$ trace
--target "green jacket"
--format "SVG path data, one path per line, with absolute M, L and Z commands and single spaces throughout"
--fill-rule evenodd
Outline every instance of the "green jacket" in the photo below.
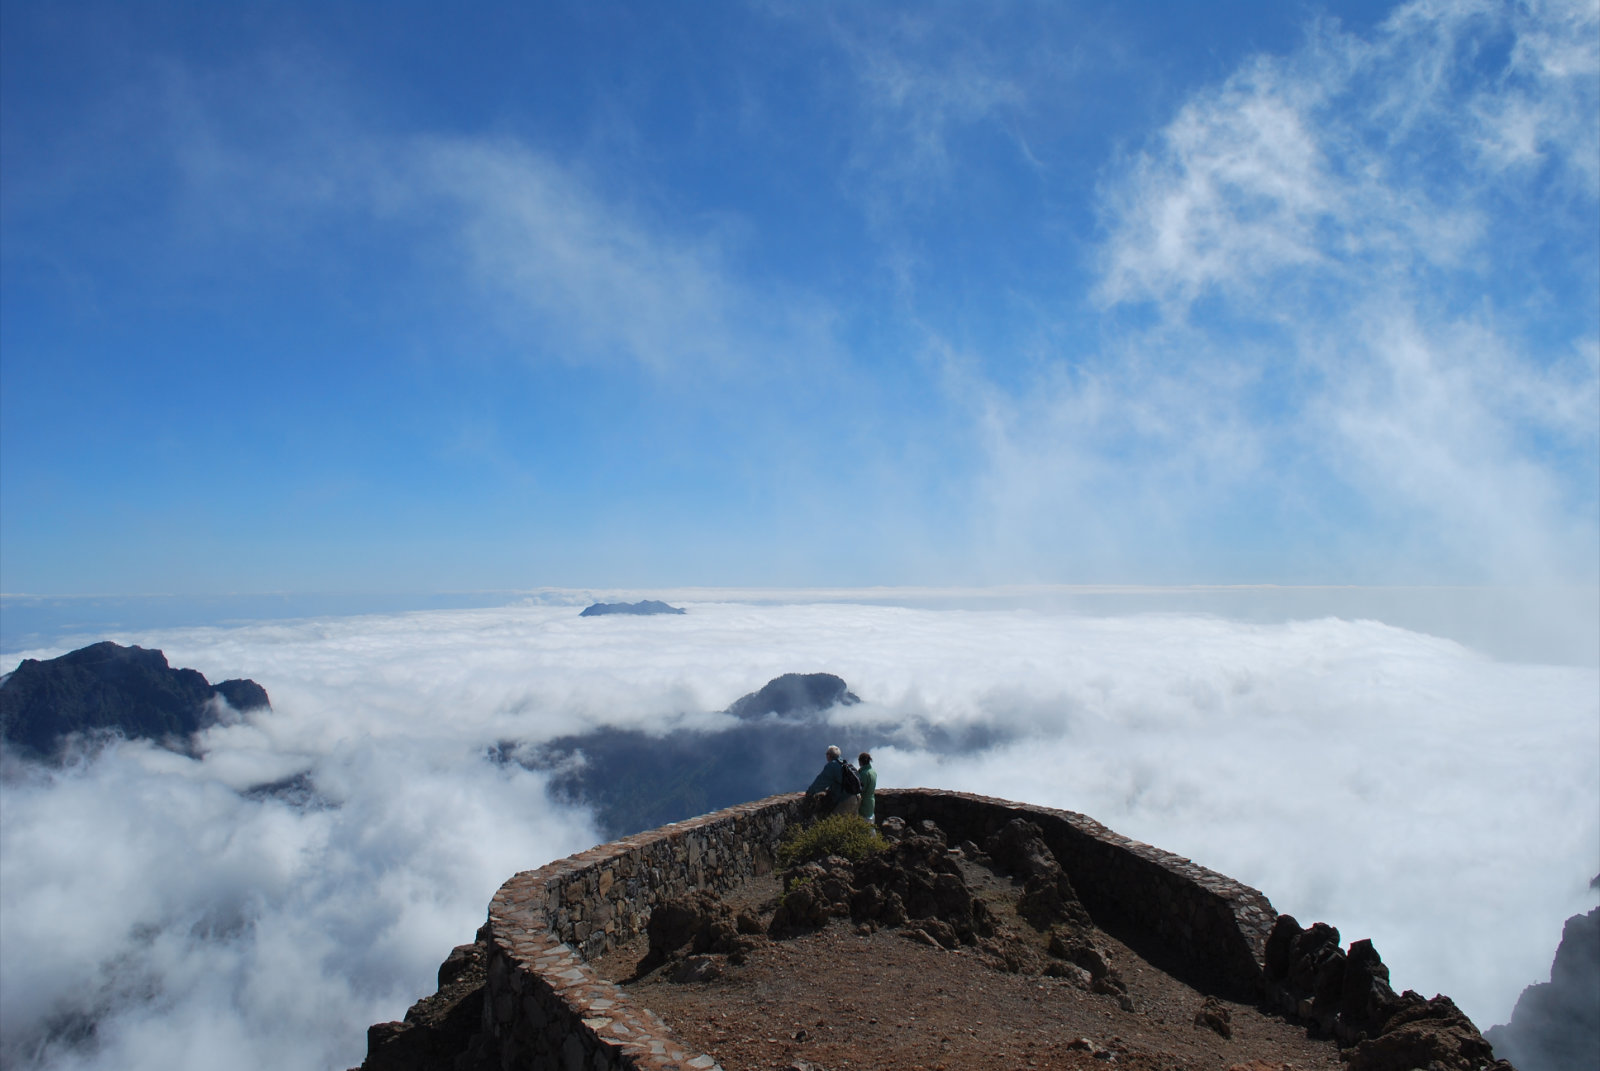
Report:
M 862 785 L 861 800 L 859 810 L 860 816 L 870 820 L 874 817 L 875 801 L 875 790 L 877 782 L 877 770 L 873 767 L 869 766 L 858 771 Z

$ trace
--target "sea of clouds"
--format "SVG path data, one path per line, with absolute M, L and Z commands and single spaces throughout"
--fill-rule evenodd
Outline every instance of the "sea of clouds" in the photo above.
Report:
M 689 602 L 686 616 L 578 618 L 575 606 L 533 604 L 119 633 L 215 680 L 247 675 L 267 687 L 275 708 L 207 731 L 201 762 L 135 742 L 103 747 L 56 771 L 7 762 L 0 791 L 0 1063 L 16 1068 L 347 1068 L 362 1060 L 368 1023 L 398 1018 L 425 992 L 450 946 L 470 940 L 502 880 L 600 840 L 591 814 L 549 800 L 544 774 L 485 757 L 498 741 L 539 741 L 600 726 L 715 728 L 727 704 L 784 671 L 837 672 L 865 702 L 839 711 L 830 743 L 874 751 L 883 786 L 942 786 L 1068 808 L 1261 888 L 1280 910 L 1376 941 L 1398 987 L 1451 994 L 1482 1028 L 1506 1020 L 1521 987 L 1546 977 L 1564 919 L 1591 906 L 1588 881 L 1600 868 L 1600 671 L 1592 665 L 1507 661 L 1435 635 L 1352 617 L 1250 622 L 1202 612 L 1086 613 L 1063 609 L 833 602 Z M 881 744 L 881 729 L 915 718 L 995 743 L 971 753 Z M 276 796 L 246 790 L 306 772 L 312 790 Z M 6 656 L 52 657 L 63 645 Z

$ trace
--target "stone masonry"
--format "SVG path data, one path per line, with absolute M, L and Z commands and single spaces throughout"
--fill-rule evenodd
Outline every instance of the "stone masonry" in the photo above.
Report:
M 504 1069 L 556 1067 L 564 1071 L 710 1071 L 718 1066 L 711 1057 L 687 1050 L 659 1018 L 588 967 L 588 961 L 642 933 L 653 906 L 698 887 L 724 893 L 774 868 L 774 851 L 785 829 L 801 816 L 802 795 L 788 794 L 748 803 L 616 841 L 510 878 L 498 891 L 489 907 L 487 980 L 478 1052 Z M 1138 933 L 1178 970 L 1243 996 L 1260 993 L 1264 947 L 1276 914 L 1263 894 L 1179 857 L 1114 833 L 1081 814 L 926 788 L 879 791 L 878 815 L 937 821 L 953 840 L 982 839 L 1018 816 L 1036 822 L 1098 924 Z
M 1045 840 L 1096 923 L 1167 969 L 1216 992 L 1247 1000 L 1260 995 L 1265 947 L 1277 915 L 1267 898 L 1259 891 L 1182 857 L 1116 833 L 1083 814 L 967 794 L 928 790 L 905 790 L 878 794 L 878 818 L 898 816 L 912 822 L 931 818 L 954 843 L 966 838 L 979 843 L 1017 817 L 1039 824 Z

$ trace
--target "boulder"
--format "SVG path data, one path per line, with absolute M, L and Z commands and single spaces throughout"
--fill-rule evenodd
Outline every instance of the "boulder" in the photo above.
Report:
M 1357 1041 L 1377 1033 L 1397 1008 L 1398 998 L 1389 984 L 1389 971 L 1369 939 L 1363 939 L 1351 943 L 1345 963 L 1342 993 L 1339 1000 L 1338 1016 L 1345 1041 Z
M 1304 930 L 1291 915 L 1277 917 L 1264 949 L 1263 979 L 1268 1004 L 1308 1021 L 1314 1029 L 1346 1046 L 1351 1071 L 1408 1071 L 1413 1068 L 1427 1068 L 1431 1071 L 1476 1071 L 1495 1062 L 1492 1050 L 1474 1025 L 1447 997 L 1425 1000 L 1411 991 L 1398 997 L 1389 985 L 1389 972 L 1370 940 L 1353 941 L 1347 953 L 1340 946 L 1338 929 L 1319 922 Z
M 1400 1007 L 1383 1026 L 1377 1036 L 1357 1043 L 1345 1055 L 1349 1071 L 1409 1071 L 1414 1068 L 1426 1068 L 1432 1071 L 1476 1071 L 1492 1065 L 1503 1071 L 1512 1071 L 1510 1065 L 1496 1060 L 1491 1047 L 1472 1023 L 1448 997 L 1440 996 L 1427 1000 L 1409 991 L 1400 998 Z
M 1018 899 L 1019 913 L 1039 930 L 1044 931 L 1059 921 L 1069 921 L 1080 926 L 1093 926 L 1092 920 L 1078 898 L 1065 872 L 1043 838 L 1042 831 L 1036 823 L 1020 818 L 1011 821 L 990 838 L 986 846 L 987 854 L 998 864 L 1023 880 L 1023 890 Z
M 668 900 L 656 906 L 647 919 L 648 951 L 637 967 L 637 975 L 643 976 L 661 965 L 686 948 L 699 955 L 709 951 L 720 939 L 725 943 L 729 932 L 738 933 L 731 911 L 713 892 L 697 889 L 685 895 Z
M 1194 1017 L 1193 1024 L 1198 1028 L 1210 1029 L 1224 1039 L 1232 1039 L 1231 1010 L 1215 997 L 1207 997 Z

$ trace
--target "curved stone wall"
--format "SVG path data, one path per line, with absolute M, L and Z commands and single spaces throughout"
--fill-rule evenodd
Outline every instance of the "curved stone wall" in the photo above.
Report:
M 717 1066 L 711 1057 L 685 1049 L 660 1019 L 588 968 L 587 961 L 640 934 L 654 905 L 698 887 L 724 892 L 773 869 L 773 852 L 786 827 L 800 817 L 802 796 L 792 793 L 752 802 L 603 845 L 508 880 L 491 901 L 486 929 L 489 947 L 482 1029 L 503 1068 L 552 1067 L 570 1071 L 619 1071 L 623 1069 L 706 1071 Z M 974 795 L 923 789 L 881 790 L 877 796 L 879 815 L 936 821 L 954 841 L 983 839 L 1015 817 L 1036 821 L 1096 922 L 1126 940 L 1130 934 L 1177 969 L 1227 991 L 1252 995 L 1260 989 L 1263 952 L 1275 915 L 1263 894 L 1177 856 L 1119 835 L 1083 815 Z
M 1018 816 L 1035 822 L 1096 923 L 1165 969 L 1220 994 L 1249 999 L 1259 995 L 1266 943 L 1277 915 L 1261 892 L 1184 858 L 1121 835 L 1079 813 L 966 794 L 928 790 L 904 790 L 878 794 L 878 817 L 900 816 L 910 821 L 932 819 L 954 843 L 966 839 L 979 843 Z

